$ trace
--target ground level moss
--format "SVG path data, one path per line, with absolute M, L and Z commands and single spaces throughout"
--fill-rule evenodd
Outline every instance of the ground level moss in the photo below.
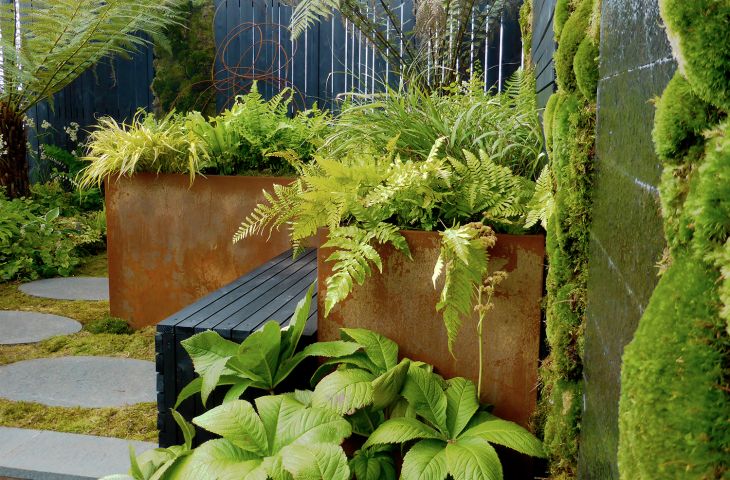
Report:
M 730 426 L 727 421 L 727 393 L 723 378 L 730 347 L 727 335 L 723 335 L 724 325 L 718 317 L 718 301 L 715 285 L 717 278 L 709 265 L 687 255 L 675 259 L 658 284 L 631 343 L 625 348 L 621 381 L 619 459 L 621 478 L 634 480 L 681 479 L 724 479 L 729 472 Z
M 45 429 L 66 432 L 115 437 L 138 440 L 155 440 L 157 435 L 156 424 L 156 404 L 148 403 L 118 408 L 103 408 L 99 409 L 52 407 L 26 402 L 15 402 L 0 398 L 0 426 Z M 154 361 L 154 327 L 122 335 L 107 333 L 93 334 L 85 330 L 75 334 L 58 336 L 38 343 L 0 346 L 0 365 L 39 358 L 81 355 L 131 358 Z M 0 310 L 13 310 L 34 311 L 65 316 L 76 320 L 85 325 L 109 317 L 109 302 L 71 301 L 45 299 L 26 295 L 18 290 L 19 282 L 0 284 Z M 88 258 L 85 264 L 77 271 L 76 275 L 105 276 L 107 259 L 105 254 Z
M 77 408 L 53 407 L 27 402 L 18 402 L 0 399 L 0 426 L 20 428 L 38 429 L 100 436 L 121 438 L 129 440 L 157 441 L 156 421 L 157 411 L 156 403 L 145 403 L 122 407 L 110 408 Z

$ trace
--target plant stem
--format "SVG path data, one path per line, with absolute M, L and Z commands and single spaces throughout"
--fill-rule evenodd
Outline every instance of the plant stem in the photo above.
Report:
M 483 364 L 484 360 L 483 345 L 483 321 L 486 314 L 484 309 L 480 308 L 479 311 L 479 320 L 477 325 L 478 341 L 479 362 L 478 369 L 478 386 L 477 390 L 478 396 L 481 402 L 481 396 L 483 376 Z M 478 289 L 478 305 L 482 305 L 482 296 L 483 292 L 481 286 Z

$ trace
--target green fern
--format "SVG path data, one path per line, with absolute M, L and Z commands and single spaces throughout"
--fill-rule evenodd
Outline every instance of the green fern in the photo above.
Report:
M 551 217 L 555 207 L 555 200 L 553 194 L 552 175 L 548 164 L 543 169 L 538 179 L 535 184 L 535 188 L 533 196 L 527 206 L 527 214 L 525 220 L 525 228 L 531 228 L 539 221 L 543 228 L 547 230 L 547 220 Z
M 463 317 L 470 318 L 477 289 L 483 281 L 486 275 L 488 267 L 488 251 L 496 242 L 496 237 L 491 228 L 478 223 L 473 223 L 458 227 L 450 228 L 441 232 L 441 251 L 434 270 L 433 281 L 435 287 L 440 276 L 444 276 L 444 284 L 436 309 L 442 311 L 448 339 L 449 349 L 453 353 L 453 346 L 459 332 Z

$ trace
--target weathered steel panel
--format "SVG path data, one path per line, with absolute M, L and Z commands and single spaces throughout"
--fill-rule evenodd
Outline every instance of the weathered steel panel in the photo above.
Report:
M 288 233 L 284 228 L 270 236 L 255 236 L 233 245 L 232 238 L 240 223 L 264 197 L 262 191 L 276 183 L 285 184 L 291 179 L 268 177 L 219 176 L 203 177 L 199 175 L 191 186 L 189 176 L 178 174 L 137 174 L 130 178 L 113 179 L 106 184 L 110 293 L 111 314 L 129 320 L 135 328 L 153 325 L 210 292 L 227 284 L 290 248 Z

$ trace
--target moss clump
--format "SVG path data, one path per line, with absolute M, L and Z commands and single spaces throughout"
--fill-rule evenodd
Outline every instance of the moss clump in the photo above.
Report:
M 581 42 L 574 58 L 573 68 L 578 89 L 587 100 L 596 101 L 598 79 L 599 75 L 598 68 L 598 60 L 599 50 L 592 37 L 586 36 Z
M 56 431 L 144 441 L 156 441 L 158 436 L 156 426 L 157 409 L 155 403 L 145 403 L 115 408 L 75 408 L 53 407 L 27 402 L 17 402 L 0 399 L 0 426 L 8 427 L 40 429 Z
M 119 335 L 122 334 L 128 335 L 134 333 L 134 331 L 130 326 L 127 321 L 123 320 L 123 319 L 110 316 L 106 316 L 102 318 L 85 324 L 85 329 L 91 333 L 98 334 L 106 333 Z
M 695 236 L 694 248 L 696 253 L 701 257 L 705 257 L 724 245 L 730 234 L 730 122 L 726 122 L 715 130 L 710 133 L 711 138 L 707 145 L 706 156 L 703 163 L 699 168 L 697 185 L 690 193 L 687 203 L 687 211 L 694 219 Z
M 678 71 L 669 83 L 657 104 L 653 134 L 653 138 L 657 155 L 665 164 L 676 165 L 697 162 L 703 154 L 705 141 L 703 132 L 717 122 L 718 116 L 716 109 L 693 93 L 691 86 Z
M 661 13 L 679 60 L 680 66 L 696 94 L 706 101 L 727 111 L 730 110 L 730 59 L 730 3 L 726 0 L 659 0 Z
M 543 434 L 545 447 L 549 457 L 551 469 L 551 478 L 576 478 L 576 462 L 578 450 L 579 419 L 581 414 L 582 388 L 580 381 L 557 380 L 551 384 L 551 392 L 543 392 L 543 395 L 549 393 L 548 400 L 553 413 L 547 416 Z
M 573 62 L 579 46 L 582 41 L 586 36 L 589 25 L 594 0 L 582 0 L 576 9 L 565 23 L 560 36 L 558 47 L 555 53 L 554 60 L 558 87 L 567 92 L 574 92 L 577 88 L 575 76 L 573 69 Z
M 549 155 L 552 156 L 552 150 L 553 124 L 556 113 L 565 99 L 565 95 L 560 92 L 556 92 L 549 98 L 543 113 L 543 126 L 545 139 L 546 149 Z
M 553 353 L 552 358 L 554 372 L 561 378 L 580 379 L 581 363 L 579 348 L 576 348 L 576 340 L 580 335 L 582 328 L 582 322 L 583 304 L 582 299 L 583 293 L 573 284 L 564 284 L 550 300 L 547 314 L 549 318 L 546 328 L 546 334 Z
M 571 0 L 557 0 L 555 6 L 554 14 L 553 19 L 553 23 L 554 37 L 555 41 L 559 41 L 563 28 L 569 17 L 572 10 L 571 7 Z
M 624 351 L 621 384 L 620 414 L 619 463 L 622 478 L 634 480 L 679 479 L 722 479 L 728 472 L 727 453 L 730 446 L 730 423 L 726 422 L 728 400 L 723 381 L 723 368 L 730 350 L 727 336 L 722 335 L 718 315 L 718 301 L 714 285 L 717 277 L 709 266 L 688 256 L 677 257 L 661 279 L 642 318 L 633 339 Z
M 520 8 L 519 15 L 519 22 L 522 40 L 523 55 L 527 66 L 531 64 L 531 49 L 533 32 L 532 21 L 532 0 L 525 0 Z
M 670 252 L 674 254 L 684 248 L 688 247 L 693 235 L 693 220 L 684 207 L 689 194 L 695 171 L 692 165 L 685 165 L 681 166 L 668 166 L 664 168 L 659 186 L 663 220 L 664 232 Z

